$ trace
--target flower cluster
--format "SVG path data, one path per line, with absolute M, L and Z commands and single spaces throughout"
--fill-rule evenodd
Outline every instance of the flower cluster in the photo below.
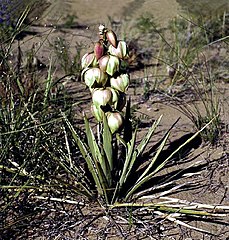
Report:
M 83 69 L 82 74 L 82 78 L 91 91 L 92 97 L 92 112 L 98 122 L 102 122 L 105 115 L 112 134 L 120 130 L 123 124 L 123 117 L 121 112 L 125 105 L 126 101 L 126 91 L 128 87 L 130 79 L 127 70 L 127 64 L 125 60 L 128 58 L 128 49 L 125 41 L 118 41 L 116 35 L 112 30 L 108 30 L 105 26 L 101 25 L 99 27 L 100 37 L 99 41 L 94 44 L 94 51 L 85 54 L 82 58 L 81 64 Z

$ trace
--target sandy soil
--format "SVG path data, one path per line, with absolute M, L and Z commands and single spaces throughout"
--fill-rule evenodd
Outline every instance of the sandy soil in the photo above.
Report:
M 78 21 L 83 24 L 88 24 L 92 25 L 102 23 L 109 24 L 109 18 L 115 21 L 118 21 L 126 19 L 131 19 L 133 20 L 139 17 L 148 13 L 154 16 L 157 23 L 164 26 L 169 22 L 167 21 L 177 15 L 179 6 L 175 0 L 161 0 L 159 1 L 155 0 L 151 1 L 147 0 L 140 1 L 126 0 L 125 1 L 119 0 L 115 1 L 107 0 L 96 1 L 90 0 L 83 0 L 65 1 L 64 5 L 62 1 L 58 0 L 53 2 L 51 6 L 47 10 L 44 16 L 49 23 L 57 20 L 67 14 L 76 16 Z

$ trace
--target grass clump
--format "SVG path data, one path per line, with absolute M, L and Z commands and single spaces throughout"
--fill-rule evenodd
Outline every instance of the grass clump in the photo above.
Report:
M 51 195 L 65 184 L 60 182 L 60 176 L 62 171 L 59 171 L 59 164 L 56 164 L 57 158 L 60 162 L 61 156 L 66 157 L 68 153 L 67 145 L 70 149 L 71 145 L 66 143 L 66 131 L 62 116 L 60 112 L 64 111 L 71 120 L 71 104 L 64 97 L 64 92 L 60 91 L 53 95 L 52 91 L 56 83 L 52 61 L 50 61 L 48 69 L 35 66 L 33 62 L 36 58 L 36 51 L 32 48 L 27 57 L 26 65 L 23 65 L 20 40 L 15 50 L 15 36 L 24 29 L 24 22 L 30 12 L 26 10 L 21 13 L 20 19 L 11 34 L 6 33 L 8 40 L 0 42 L 0 107 L 0 169 L 1 213 L 0 234 L 2 238 L 10 239 L 17 237 L 20 232 L 17 228 L 17 223 L 23 220 L 26 225 L 41 210 L 35 210 L 35 204 L 28 199 L 36 192 L 47 192 Z M 55 190 L 50 186 L 56 186 Z M 12 56 L 18 56 L 13 59 Z M 63 139 L 66 144 L 63 145 Z M 46 70 L 47 74 L 43 74 Z

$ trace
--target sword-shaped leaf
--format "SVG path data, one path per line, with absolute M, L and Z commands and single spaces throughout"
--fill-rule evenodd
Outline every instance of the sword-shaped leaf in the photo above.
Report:
M 72 125 L 65 116 L 64 116 L 66 124 L 67 124 L 77 145 L 78 146 L 81 153 L 87 164 L 89 170 L 95 182 L 99 195 L 103 195 L 103 189 L 102 184 L 100 180 L 98 169 L 95 164 L 95 163 L 89 153 L 88 148 L 85 143 L 82 142 L 79 136 Z
M 140 187 L 146 182 L 150 180 L 152 178 L 151 174 L 148 174 L 149 172 L 153 167 L 153 166 L 158 158 L 165 145 L 170 133 L 169 131 L 166 136 L 164 138 L 159 147 L 150 163 L 146 169 L 138 179 L 136 183 L 128 193 L 125 199 L 127 199 Z
M 103 121 L 103 148 L 106 155 L 106 157 L 109 163 L 109 168 L 111 172 L 113 169 L 113 154 L 112 139 L 112 135 L 109 128 L 107 121 L 107 118 L 104 114 Z
M 132 159 L 133 157 L 134 149 L 136 141 L 137 129 L 134 133 L 132 138 L 129 144 L 126 145 L 126 151 L 127 149 L 126 158 L 124 164 L 119 181 L 118 182 L 116 188 L 119 187 L 117 188 L 121 189 L 126 180 L 128 176 L 127 173 L 130 169 L 130 163 L 134 160 Z M 121 138 L 120 135 L 119 138 Z M 124 141 L 123 138 L 122 141 Z
M 110 169 L 109 164 L 101 147 L 100 149 L 96 141 L 95 136 L 90 126 L 88 119 L 86 117 L 84 118 L 85 122 L 86 134 L 88 142 L 89 147 L 94 160 L 94 162 L 98 172 L 98 175 L 103 186 L 103 189 L 106 191 L 105 189 L 108 189 L 109 185 L 109 179 L 111 179 L 111 173 Z

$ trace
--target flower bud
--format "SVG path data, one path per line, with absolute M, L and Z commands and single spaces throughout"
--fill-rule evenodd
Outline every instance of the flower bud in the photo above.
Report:
M 106 55 L 104 56 L 103 57 L 99 59 L 99 66 L 101 70 L 107 73 L 111 76 L 115 75 L 113 74 L 119 71 L 119 60 L 116 56 Z
M 94 104 L 91 106 L 91 110 L 94 116 L 98 122 L 102 122 L 103 118 L 103 114 L 104 114 L 101 108 L 96 106 Z
M 103 89 L 97 88 L 99 89 L 95 89 L 92 93 L 92 100 L 94 105 L 98 108 L 100 108 L 100 106 L 106 106 L 107 104 L 111 104 L 112 100 L 112 92 L 108 89 L 107 88 Z
M 108 78 L 108 75 L 100 70 L 99 68 L 86 68 L 82 73 L 82 77 L 84 80 L 86 85 L 90 88 L 95 86 L 96 85 L 101 86 L 105 86 L 106 83 Z
M 92 72 L 91 68 L 85 68 L 81 73 L 81 77 L 85 82 L 86 86 L 90 87 L 89 88 L 93 87 L 94 83 L 95 83 L 95 79 Z
M 98 65 L 97 61 L 93 52 L 91 53 L 87 53 L 82 57 L 81 61 L 81 65 L 82 69 L 89 67 L 96 67 Z
M 94 53 L 97 60 L 101 58 L 103 56 L 104 52 L 104 47 L 102 42 L 99 42 L 95 43 L 94 49 Z
M 118 112 L 109 112 L 106 114 L 107 118 L 108 125 L 112 134 L 116 132 L 121 129 L 121 128 L 123 125 L 124 120 L 123 119 L 122 115 Z
M 109 87 L 106 88 L 110 90 L 112 94 L 112 99 L 111 101 L 112 107 L 113 105 L 116 110 L 117 108 L 117 107 L 119 100 L 119 95 L 120 95 L 118 91 L 113 88 Z
M 115 33 L 111 30 L 108 30 L 106 33 L 106 37 L 109 42 L 112 46 L 116 48 L 117 46 L 117 37 Z
M 127 46 L 125 41 L 119 41 L 118 44 L 119 45 L 115 48 L 114 46 L 110 45 L 108 50 L 110 51 L 108 52 L 112 55 L 116 56 L 121 59 L 124 59 L 128 57 L 128 51 Z
M 122 74 L 120 75 L 115 78 L 114 77 L 110 79 L 110 83 L 111 87 L 122 92 L 126 92 L 127 89 L 129 85 L 129 74 Z
M 104 72 L 106 72 L 107 66 L 110 56 L 109 55 L 105 55 L 101 57 L 98 62 L 99 62 L 99 68 Z

